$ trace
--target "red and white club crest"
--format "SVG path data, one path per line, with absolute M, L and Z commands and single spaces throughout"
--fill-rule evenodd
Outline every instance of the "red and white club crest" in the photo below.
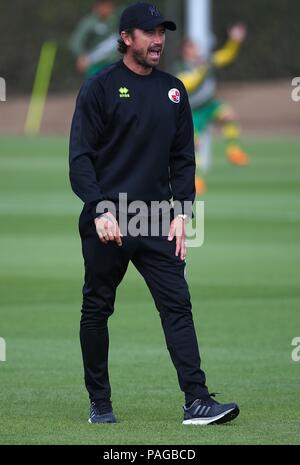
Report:
M 174 103 L 180 103 L 181 95 L 179 90 L 175 88 L 174 88 L 170 90 L 168 94 L 170 100 Z

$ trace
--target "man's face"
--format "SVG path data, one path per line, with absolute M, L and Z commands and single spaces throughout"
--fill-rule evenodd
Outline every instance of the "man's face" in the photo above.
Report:
M 132 35 L 128 37 L 129 42 L 126 41 L 126 43 L 129 47 L 127 53 L 131 55 L 134 60 L 140 65 L 146 68 L 152 68 L 158 66 L 164 48 L 165 42 L 165 28 L 161 25 L 152 30 L 144 31 L 146 30 L 136 29 L 134 30 Z

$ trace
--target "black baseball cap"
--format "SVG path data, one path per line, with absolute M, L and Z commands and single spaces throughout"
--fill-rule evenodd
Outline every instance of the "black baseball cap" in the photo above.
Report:
M 144 30 L 148 30 L 153 29 L 159 25 L 163 25 L 167 29 L 174 31 L 177 29 L 176 24 L 172 21 L 165 20 L 165 19 L 161 14 L 157 6 L 147 3 L 138 2 L 126 8 L 121 15 L 119 31 L 120 32 L 135 28 Z

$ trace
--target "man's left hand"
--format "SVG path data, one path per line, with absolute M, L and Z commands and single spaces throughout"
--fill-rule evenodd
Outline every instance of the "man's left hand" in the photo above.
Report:
M 180 254 L 180 258 L 183 262 L 186 258 L 187 249 L 186 246 L 186 221 L 183 217 L 177 216 L 172 222 L 170 228 L 168 239 L 170 242 L 174 240 L 175 236 L 176 238 L 176 252 L 175 254 L 177 258 Z

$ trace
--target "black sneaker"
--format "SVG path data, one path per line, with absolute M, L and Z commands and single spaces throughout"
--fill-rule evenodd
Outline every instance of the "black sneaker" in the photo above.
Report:
M 92 424 L 101 423 L 116 423 L 117 421 L 112 411 L 105 413 L 101 413 L 100 409 L 97 406 L 95 402 L 91 402 L 90 412 L 90 416 L 88 420 L 88 422 Z
M 210 396 L 204 399 L 196 399 L 188 409 L 186 406 L 183 407 L 184 411 L 184 416 L 183 425 L 198 425 L 219 424 L 228 422 L 232 420 L 238 416 L 239 412 L 239 408 L 237 404 L 233 403 L 225 404 L 221 404 L 214 400 L 211 396 L 215 396 L 212 393 Z

